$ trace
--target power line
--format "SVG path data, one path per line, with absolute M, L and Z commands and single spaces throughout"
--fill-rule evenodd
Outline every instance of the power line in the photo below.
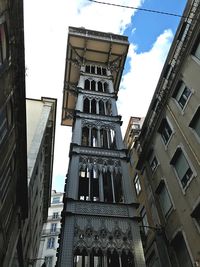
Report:
M 132 9 L 137 10 L 148 12 L 160 14 L 165 15 L 177 17 L 182 18 L 188 18 L 186 17 L 185 16 L 173 13 L 167 12 L 156 10 L 154 10 L 142 8 L 129 6 L 116 4 L 103 2 L 92 0 L 88 0 L 88 1 L 100 4 L 114 6 L 119 7 Z

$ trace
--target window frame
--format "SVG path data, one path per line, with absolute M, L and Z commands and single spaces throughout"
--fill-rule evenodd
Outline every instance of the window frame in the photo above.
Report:
M 60 197 L 55 196 L 53 197 L 52 198 L 52 203 L 50 204 L 56 204 L 60 203 Z M 59 199 L 59 201 L 55 201 L 55 199 Z
M 179 183 L 183 192 L 184 194 L 185 192 L 185 191 L 188 187 L 191 182 L 196 175 L 197 175 L 195 170 L 191 162 L 191 161 L 187 155 L 187 154 L 184 149 L 182 145 L 181 145 L 177 147 L 173 155 L 171 160 L 170 161 L 170 165 L 172 165 L 172 167 Z M 182 154 L 189 167 L 182 178 L 182 179 L 180 178 L 178 173 L 175 167 L 175 163 L 176 163 L 181 154 Z M 191 172 L 192 170 L 192 174 L 191 174 L 184 187 L 182 181 L 185 176 L 190 168 Z
M 148 157 L 148 162 L 152 172 L 153 173 L 155 172 L 159 165 L 159 161 L 153 150 L 150 150 Z M 153 164 L 156 160 L 157 164 Z
M 194 58 L 198 61 L 199 64 L 200 60 L 200 34 L 197 39 L 193 48 L 192 54 Z
M 140 178 L 137 172 L 134 177 L 134 185 L 135 191 L 137 196 L 141 193 L 142 189 L 140 181 Z
M 149 225 L 147 213 L 145 207 L 143 206 L 140 212 L 141 219 L 141 223 L 142 231 L 145 235 L 146 236 L 147 236 L 149 229 Z M 146 222 L 146 224 L 143 223 Z
M 192 211 L 191 216 L 192 217 L 197 228 L 200 234 L 200 197 L 199 197 Z
M 184 112 L 185 108 L 186 108 L 189 101 L 191 97 L 193 92 L 192 89 L 187 86 L 183 80 L 180 80 L 177 84 L 175 89 L 172 95 L 172 96 L 175 101 L 175 102 L 180 110 L 182 111 L 180 112 Z M 184 95 L 185 90 L 188 90 L 189 91 L 189 95 L 187 96 Z M 181 99 L 184 99 L 185 101 L 184 105 L 182 105 L 182 103 Z
M 158 131 L 161 137 L 161 139 L 165 147 L 167 147 L 169 143 L 172 138 L 173 134 L 174 133 L 173 128 L 171 124 L 167 118 L 168 117 L 164 118 L 163 118 L 159 126 Z M 169 131 L 170 129 L 171 133 L 169 135 Z M 167 139 L 166 137 L 167 135 Z
M 49 237 L 47 240 L 47 249 L 54 249 L 55 247 L 55 237 Z
M 189 126 L 192 131 L 200 143 L 200 132 L 199 130 L 199 134 L 195 127 L 196 126 L 198 125 L 196 124 L 200 124 L 200 107 L 199 105 L 195 112 L 189 124 Z
M 174 208 L 174 207 L 171 195 L 168 189 L 168 187 L 166 183 L 162 178 L 156 190 L 156 193 L 158 197 L 159 202 L 162 212 L 162 213 L 165 218 L 166 219 L 171 213 Z M 163 201 L 162 201 L 161 197 L 160 197 L 163 192 L 164 192 L 163 189 L 164 191 L 165 189 L 165 197 L 167 193 L 168 201 L 169 199 L 171 205 L 170 206 L 166 211 L 165 208 L 163 205 L 163 202 L 165 203 L 166 203 L 166 199 Z
M 51 256 L 45 256 L 44 261 L 44 262 L 46 265 L 44 266 L 48 267 L 52 267 L 53 265 L 53 257 L 54 259 L 53 255 L 49 255 Z

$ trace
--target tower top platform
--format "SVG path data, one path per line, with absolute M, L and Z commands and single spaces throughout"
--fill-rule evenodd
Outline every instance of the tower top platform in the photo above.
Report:
M 111 33 L 100 32 L 83 28 L 69 27 L 68 35 L 67 48 L 65 71 L 64 82 L 63 98 L 62 113 L 62 117 L 61 121 L 62 125 L 72 126 L 73 122 L 73 112 L 75 107 L 76 101 L 76 86 L 77 86 L 80 74 L 80 67 L 86 65 L 99 65 L 109 69 L 111 71 L 112 75 L 114 89 L 117 95 L 119 88 L 119 86 L 129 46 L 128 37 Z

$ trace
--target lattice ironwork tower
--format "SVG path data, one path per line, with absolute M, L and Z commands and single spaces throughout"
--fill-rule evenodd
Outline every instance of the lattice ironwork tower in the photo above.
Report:
M 64 91 L 62 117 L 62 124 L 72 126 L 72 139 L 70 149 L 70 159 L 64 197 L 64 208 L 62 214 L 62 223 L 57 266 L 62 267 L 82 267 L 86 266 L 91 267 L 122 267 L 145 266 L 136 210 L 137 206 L 128 172 L 126 151 L 124 147 L 120 128 L 121 124 L 121 118 L 118 114 L 116 105 L 117 95 L 129 45 L 127 37 L 108 33 L 93 31 L 82 28 L 69 27 L 64 86 Z

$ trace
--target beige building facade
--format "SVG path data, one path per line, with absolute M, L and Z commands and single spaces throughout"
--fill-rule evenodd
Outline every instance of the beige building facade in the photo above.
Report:
M 36 266 L 38 259 L 38 253 L 43 225 L 47 220 L 48 216 L 48 207 L 50 206 L 51 198 L 51 192 L 53 168 L 54 144 L 55 136 L 56 108 L 57 100 L 55 99 L 42 97 L 41 100 L 37 99 L 26 99 L 27 125 L 27 149 L 28 171 L 28 203 L 29 205 L 28 216 L 23 225 L 23 232 L 22 236 L 23 246 L 23 254 L 25 261 L 25 266 Z
M 134 186 L 143 210 L 138 210 L 142 218 L 144 235 L 143 242 L 145 250 L 146 260 L 147 266 L 182 266 L 180 267 L 200 266 L 200 85 L 200 26 L 199 21 L 200 9 L 200 5 L 199 1 L 188 1 L 183 16 L 172 45 L 162 72 L 139 136 L 134 142 L 131 152 L 133 166 L 130 166 L 132 170 L 133 186 Z

